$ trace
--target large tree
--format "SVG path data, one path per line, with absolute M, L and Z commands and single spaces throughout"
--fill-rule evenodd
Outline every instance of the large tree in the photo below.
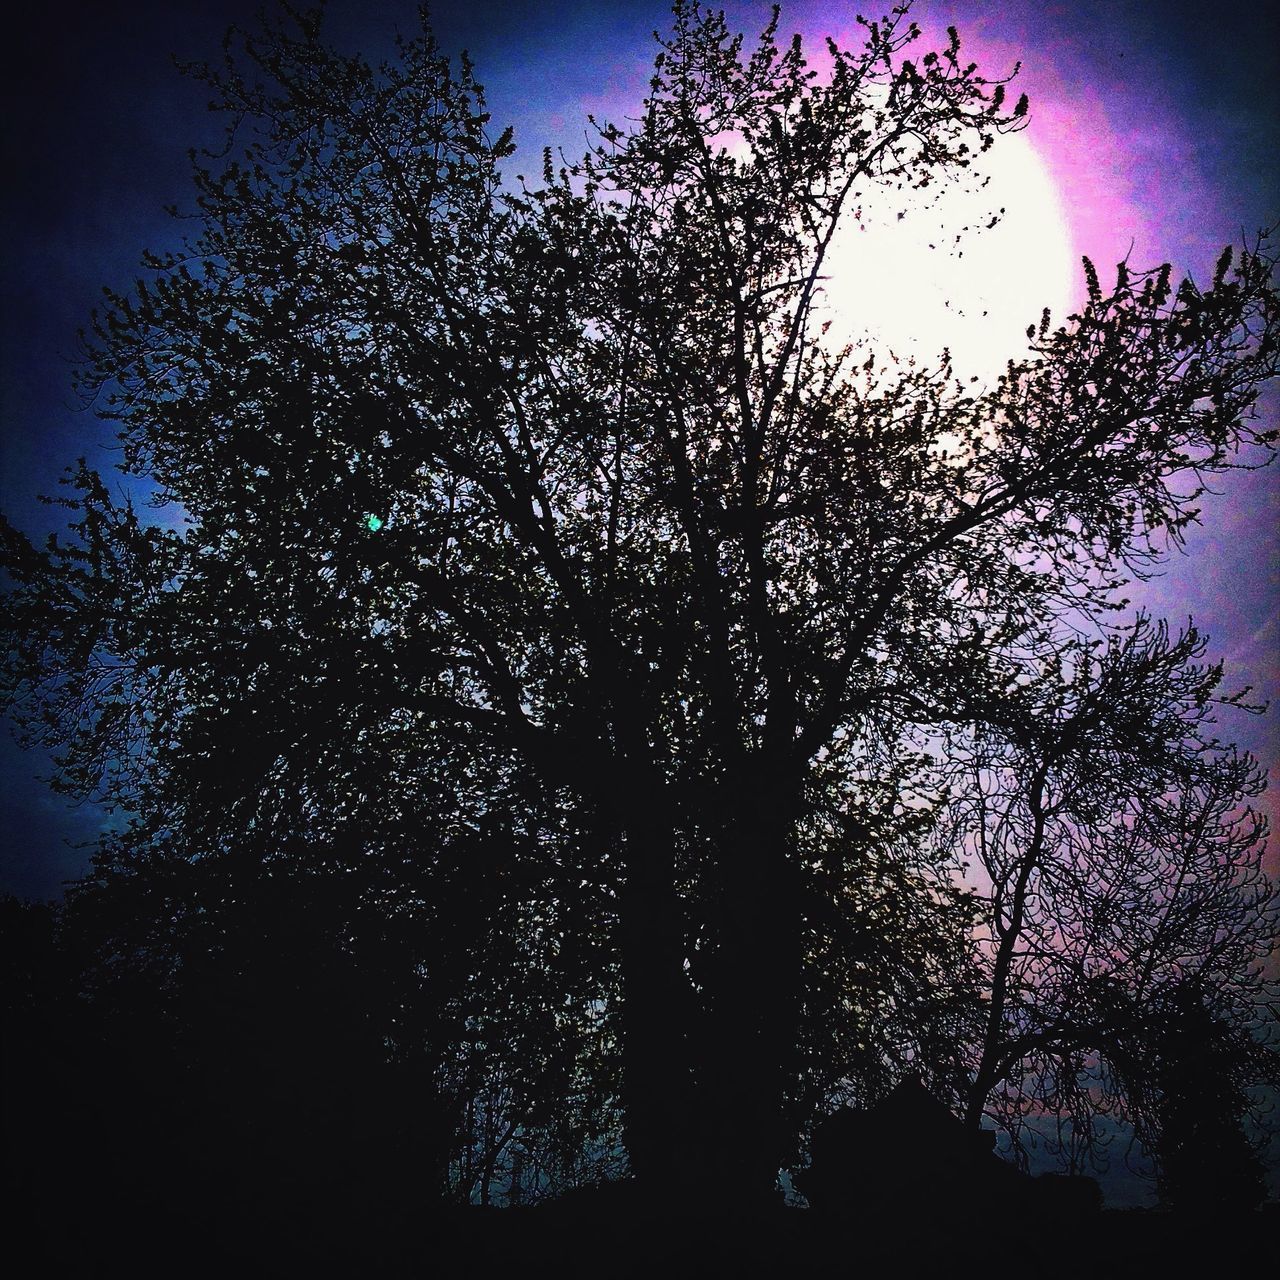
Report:
M 326 48 L 316 18 L 287 16 L 199 71 L 232 123 L 226 160 L 196 169 L 198 230 L 96 318 L 85 382 L 120 432 L 125 466 L 186 516 L 180 529 L 145 523 L 84 468 L 72 493 L 76 536 L 40 550 L 6 531 L 16 637 L 6 669 L 11 697 L 33 731 L 63 743 L 66 786 L 104 792 L 137 816 L 103 862 L 113 876 L 156 860 L 221 870 L 247 899 L 272 875 L 322 876 L 327 893 L 418 922 L 431 1001 L 456 1044 L 492 1015 L 491 1036 L 537 1027 L 618 1058 L 627 1149 L 634 1172 L 651 1184 L 747 1199 L 768 1190 L 816 1099 L 846 1077 L 944 1058 L 958 1018 L 946 979 L 972 916 L 927 831 L 949 797 L 941 724 L 1005 734 L 1015 673 L 1050 654 L 1066 617 L 1105 630 L 1121 581 L 1177 544 L 1207 476 L 1261 457 L 1252 411 L 1259 383 L 1276 372 L 1279 315 L 1267 253 L 1247 250 L 1203 291 L 1160 270 L 1121 273 L 1059 329 L 1044 321 L 993 387 L 866 348 L 833 350 L 824 333 L 824 260 L 843 215 L 873 200 L 908 214 L 920 191 L 964 172 L 1027 112 L 949 44 L 908 58 L 920 35 L 903 10 L 863 26 L 863 48 L 826 47 L 820 74 L 771 25 L 749 51 L 717 14 L 678 2 L 640 118 L 623 128 L 601 121 L 585 158 L 527 180 L 499 174 L 513 141 L 493 129 L 468 64 L 455 74 L 425 34 L 379 70 Z

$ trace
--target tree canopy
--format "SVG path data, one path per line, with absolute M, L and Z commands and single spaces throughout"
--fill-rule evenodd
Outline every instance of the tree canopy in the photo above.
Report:
M 1125 263 L 1105 286 L 1087 261 L 1088 300 L 1058 325 L 1046 314 L 992 385 L 863 344 L 833 350 L 823 320 L 853 297 L 829 292 L 825 259 L 840 220 L 863 201 L 909 210 L 1025 122 L 1027 104 L 963 59 L 958 36 L 927 52 L 905 9 L 861 26 L 862 48 L 828 45 L 815 66 L 774 20 L 751 47 L 715 13 L 680 0 L 635 121 L 598 121 L 586 156 L 512 176 L 513 132 L 494 128 L 470 64 L 452 67 L 425 29 L 381 68 L 327 48 L 318 15 L 287 11 L 194 72 L 229 120 L 225 154 L 195 156 L 191 237 L 107 300 L 90 331 L 82 384 L 119 433 L 125 473 L 148 479 L 181 522 L 149 521 L 83 463 L 69 479 L 70 533 L 38 546 L 4 525 L 11 619 L 3 688 L 27 734 L 60 747 L 60 784 L 126 811 L 81 895 L 115 905 L 103 930 L 177 991 L 230 964 L 242 984 L 297 931 L 342 960 L 377 1039 L 452 1119 L 452 1175 L 485 1195 L 503 1149 L 541 1133 L 547 1177 L 572 1180 L 620 1134 L 633 1174 L 666 1191 L 750 1200 L 799 1157 L 807 1124 L 841 1091 L 873 1098 L 909 1068 L 979 1118 L 1055 1078 L 1070 1094 L 1089 1054 L 1107 1055 L 1162 985 L 1194 976 L 1219 1016 L 1251 1017 L 1275 890 L 1261 877 L 1256 765 L 1214 739 L 1211 711 L 1226 702 L 1199 635 L 1124 614 L 1123 589 L 1178 547 L 1211 476 L 1267 460 L 1276 435 L 1256 423 L 1255 399 L 1280 360 L 1280 303 L 1265 242 L 1226 251 L 1205 286 Z

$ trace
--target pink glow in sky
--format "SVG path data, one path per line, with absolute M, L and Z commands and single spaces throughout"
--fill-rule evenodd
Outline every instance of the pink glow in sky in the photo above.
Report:
M 1280 181 L 1275 158 L 1260 164 L 1261 140 L 1277 127 L 1243 82 L 1233 83 L 1234 67 L 1168 39 L 1162 50 L 1123 0 L 1107 7 L 1117 15 L 1116 26 L 1100 26 L 1099 5 L 927 0 L 911 9 L 928 42 L 944 43 L 947 25 L 958 27 L 964 55 L 989 75 L 1005 74 L 1021 62 L 1015 86 L 1031 98 L 1031 122 L 1024 136 L 1041 158 L 1057 186 L 1075 264 L 1082 253 L 1093 259 L 1104 282 L 1122 257 L 1139 269 L 1170 260 L 1176 271 L 1204 281 L 1225 242 L 1236 243 L 1280 219 Z M 1280 468 L 1222 478 L 1219 497 L 1205 497 L 1203 524 L 1190 532 L 1186 556 L 1174 556 L 1161 578 L 1133 589 L 1134 602 L 1177 625 L 1191 617 L 1211 635 L 1210 657 L 1225 660 L 1227 687 L 1252 686 L 1256 698 L 1274 705 L 1264 717 L 1229 716 L 1221 726 L 1222 736 L 1251 750 L 1268 769 L 1272 785 L 1259 804 L 1280 832 Z M 829 32 L 852 47 L 860 31 L 852 21 L 836 18 L 838 7 L 812 0 L 790 7 L 785 16 L 811 41 Z M 1274 421 L 1280 417 L 1280 394 L 1272 387 L 1262 398 L 1260 413 Z M 1272 839 L 1268 862 L 1280 875 L 1280 840 Z M 1072 303 L 1082 297 L 1082 278 L 1077 271 Z M 1280 73 L 1280 55 L 1272 55 L 1272 67 Z
M 1033 147 L 1057 189 L 1074 277 L 1065 288 L 1069 307 L 1084 296 L 1079 255 L 1093 259 L 1104 282 L 1122 257 L 1137 269 L 1171 261 L 1176 271 L 1207 279 L 1221 248 L 1280 220 L 1280 168 L 1276 165 L 1277 117 L 1269 111 L 1235 46 L 1221 43 L 1200 12 L 1185 4 L 1140 5 L 1128 0 L 1063 4 L 1016 0 L 920 0 L 910 14 L 924 30 L 924 47 L 945 43 L 947 25 L 957 26 L 964 56 L 993 78 L 1022 65 L 1014 85 L 1031 99 L 1031 122 L 1021 140 Z M 1185 555 L 1173 556 L 1161 577 L 1131 590 L 1135 603 L 1179 626 L 1190 617 L 1211 636 L 1210 657 L 1225 660 L 1227 687 L 1251 686 L 1258 700 L 1280 703 L 1280 467 L 1222 478 L 1219 496 L 1205 497 L 1203 524 L 1191 530 Z M 802 0 L 784 7 L 781 38 L 798 29 L 818 53 L 828 33 L 849 48 L 863 42 L 853 16 L 860 9 L 874 17 L 883 7 Z M 1280 709 L 1259 717 L 1225 716 L 1220 733 L 1250 750 L 1268 767 L 1272 785 L 1259 804 L 1280 831 Z M 728 7 L 729 19 L 750 35 L 768 18 L 768 5 L 747 3 Z M 1060 296 L 1040 254 L 1019 265 L 1028 276 L 1042 278 L 1048 295 L 1035 306 L 1057 304 Z M 612 83 L 607 93 L 643 92 L 643 74 Z M 1264 394 L 1261 413 L 1274 420 L 1280 413 L 1280 393 Z M 1272 54 L 1269 81 L 1274 106 L 1280 55 Z M 1280 875 L 1280 840 L 1272 840 L 1268 863 Z

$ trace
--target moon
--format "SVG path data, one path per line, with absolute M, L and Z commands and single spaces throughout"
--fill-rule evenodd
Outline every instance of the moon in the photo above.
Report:
M 1078 278 L 1068 217 L 1051 170 L 1024 132 L 1003 137 L 967 172 L 974 176 L 945 190 L 925 207 L 911 208 L 910 192 L 895 208 L 887 201 L 848 210 L 832 241 L 826 261 L 825 318 L 831 321 L 826 340 L 838 348 L 848 342 L 870 343 L 901 358 L 936 365 L 943 347 L 950 351 L 956 376 L 991 383 L 1008 363 L 1027 351 L 1027 325 L 1038 324 L 1045 307 L 1060 324 L 1076 299 Z

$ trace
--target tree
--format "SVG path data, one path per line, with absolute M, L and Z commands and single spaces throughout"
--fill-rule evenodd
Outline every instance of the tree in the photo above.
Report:
M 1150 1100 L 1160 1055 L 1151 1049 L 1169 1033 L 1170 999 L 1190 987 L 1210 993 L 1224 1025 L 1233 1028 L 1216 1065 L 1226 1078 L 1260 1085 L 1278 1078 L 1274 1057 L 1245 1031 L 1265 1021 L 1266 963 L 1274 948 L 1280 893 L 1262 869 L 1267 822 L 1247 806 L 1265 784 L 1255 760 L 1223 745 L 1215 735 L 1214 706 L 1241 707 L 1244 695 L 1221 694 L 1222 666 L 1200 664 L 1207 642 L 1192 628 L 1172 637 L 1165 625 L 1141 616 L 1103 639 L 1062 636 L 1055 648 L 1040 650 L 1000 696 L 1006 709 L 967 742 L 952 736 L 947 755 L 960 776 L 944 837 L 970 850 L 990 891 L 983 896 L 983 939 L 977 957 L 985 999 L 965 1108 L 972 1125 L 987 1111 L 1016 1136 L 1028 1109 L 1069 1118 L 1073 1150 L 1083 1156 L 1093 1144 L 1095 1116 L 1106 1113 L 1134 1120 L 1151 1142 L 1162 1126 Z
M 963 941 L 973 906 L 926 835 L 947 802 L 948 763 L 934 759 L 939 723 L 1002 724 L 1001 680 L 1050 646 L 1068 616 L 1105 629 L 1125 573 L 1142 573 L 1187 526 L 1206 477 L 1261 457 L 1272 440 L 1251 421 L 1258 385 L 1276 372 L 1279 309 L 1264 245 L 1223 259 L 1211 289 L 1125 268 L 1066 325 L 1029 330 L 1029 349 L 992 388 L 867 349 L 831 350 L 823 334 L 824 258 L 843 215 L 865 200 L 909 206 L 1024 122 L 1026 103 L 961 59 L 959 40 L 907 59 L 920 34 L 903 9 L 863 26 L 864 48 L 827 47 L 822 75 L 770 24 L 750 53 L 719 16 L 680 0 L 641 117 L 625 129 L 602 121 L 583 160 L 504 183 L 512 132 L 494 135 L 469 64 L 455 74 L 425 33 L 379 71 L 324 47 L 317 17 L 289 12 L 199 74 L 231 121 L 226 160 L 195 163 L 198 232 L 95 319 L 85 383 L 120 434 L 127 472 L 148 476 L 187 519 L 182 531 L 147 525 L 83 466 L 73 481 L 74 538 L 39 550 L 6 529 L 15 633 L 6 686 L 30 733 L 61 744 L 64 785 L 103 793 L 138 816 L 106 856 L 104 873 L 174 861 L 252 897 L 265 877 L 323 878 L 346 913 L 416 920 L 430 1006 L 454 1018 L 437 1043 L 460 1044 L 481 1009 L 515 1037 L 563 1035 L 570 1060 L 616 1060 L 629 1163 L 645 1184 L 746 1202 L 769 1191 L 816 1102 L 845 1075 L 873 1082 L 905 1058 L 938 1060 L 957 1012 L 940 975 Z
M 1149 1092 L 1150 1118 L 1146 1136 L 1157 1159 L 1160 1201 L 1173 1209 L 1198 1213 L 1256 1209 L 1266 1195 L 1262 1163 L 1241 1126 L 1250 1105 L 1246 1090 L 1253 1081 L 1241 1073 L 1240 1031 L 1211 1009 L 1198 981 L 1194 979 L 1161 993 L 1162 1017 L 1148 1044 L 1149 1057 L 1139 1078 Z

